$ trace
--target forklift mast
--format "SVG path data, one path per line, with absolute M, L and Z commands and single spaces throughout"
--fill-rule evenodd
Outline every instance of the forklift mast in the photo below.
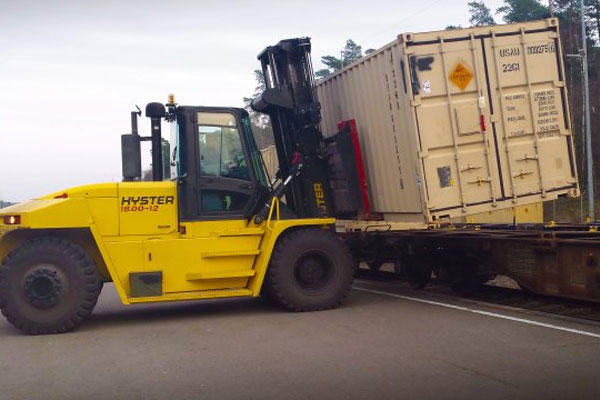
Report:
M 314 91 L 314 78 L 310 54 L 311 46 L 309 38 L 295 38 L 281 41 L 273 46 L 269 46 L 258 55 L 262 68 L 266 89 L 251 102 L 253 110 L 270 115 L 279 164 L 278 177 L 282 179 L 291 175 L 301 166 L 301 170 L 289 184 L 286 194 L 287 206 L 294 211 L 298 217 L 326 217 L 334 214 L 330 200 L 330 187 L 328 177 L 328 163 L 325 143 L 319 127 L 320 119 L 320 107 Z

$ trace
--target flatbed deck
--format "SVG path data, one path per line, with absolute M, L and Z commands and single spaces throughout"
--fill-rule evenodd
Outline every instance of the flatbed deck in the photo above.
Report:
M 393 230 L 391 224 L 387 230 L 385 224 L 373 223 L 373 228 L 342 233 L 358 261 L 365 261 L 375 269 L 384 262 L 393 262 L 397 264 L 398 273 L 410 274 L 417 285 L 423 285 L 431 274 L 463 290 L 467 286 L 483 282 L 499 274 L 505 275 L 517 281 L 520 286 L 539 294 L 600 302 L 600 233 L 596 224 L 443 224 L 425 229 Z

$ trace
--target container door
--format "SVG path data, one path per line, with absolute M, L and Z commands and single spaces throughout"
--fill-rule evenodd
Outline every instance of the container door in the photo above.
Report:
M 566 102 L 565 84 L 560 61 L 560 49 L 557 33 L 550 30 L 532 33 L 523 30 L 514 34 L 497 36 L 481 39 L 484 44 L 493 112 L 494 129 L 499 145 L 499 161 L 503 182 L 503 197 L 512 198 L 536 194 L 545 197 L 548 192 L 562 190 L 576 186 L 576 178 L 572 158 L 572 147 Z
M 441 38 L 434 43 L 415 46 L 407 49 L 417 122 L 421 144 L 421 155 L 427 190 L 429 211 L 442 217 L 445 210 L 461 208 L 466 214 L 470 206 L 496 202 L 501 195 L 493 136 L 488 130 L 490 115 L 481 40 L 472 37 L 445 42 Z

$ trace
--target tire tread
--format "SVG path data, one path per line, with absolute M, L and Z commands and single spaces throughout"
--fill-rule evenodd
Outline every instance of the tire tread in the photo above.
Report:
M 341 305 L 347 297 L 352 285 L 353 280 L 352 259 L 348 250 L 343 242 L 327 231 L 311 228 L 313 229 L 298 229 L 287 234 L 279 240 L 274 249 L 271 257 L 265 280 L 265 287 L 267 295 L 282 307 L 291 311 L 297 312 L 318 311 L 335 308 Z M 335 245 L 340 246 L 336 249 L 330 249 L 333 251 L 337 251 L 344 255 L 350 273 L 348 275 L 348 282 L 344 282 L 345 286 L 342 295 L 333 302 L 321 306 L 317 306 L 295 302 L 282 288 L 280 282 L 281 269 L 285 267 L 285 253 L 295 246 L 295 244 L 306 239 L 307 236 L 312 239 L 316 236 L 321 236 L 321 240 L 325 242 L 336 240 Z
M 95 264 L 85 250 L 74 242 L 56 236 L 36 237 L 26 241 L 20 246 L 12 250 L 4 259 L 0 267 L 0 310 L 9 322 L 18 329 L 26 333 L 35 335 L 40 334 L 51 334 L 68 332 L 79 325 L 88 318 L 96 304 L 102 288 L 103 282 Z M 79 270 L 80 274 L 83 278 L 80 283 L 84 285 L 83 290 L 87 294 L 71 313 L 69 317 L 58 323 L 52 325 L 42 326 L 20 318 L 19 314 L 10 303 L 4 286 L 8 283 L 8 277 L 13 269 L 20 267 L 14 264 L 15 258 L 34 254 L 40 246 L 48 246 L 53 247 L 65 257 L 71 259 Z

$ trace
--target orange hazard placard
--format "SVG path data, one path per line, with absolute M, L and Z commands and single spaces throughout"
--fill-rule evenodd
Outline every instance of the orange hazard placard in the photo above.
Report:
M 450 81 L 456 85 L 456 86 L 462 90 L 466 90 L 465 89 L 473 78 L 472 72 L 462 63 L 459 61 L 449 76 Z

